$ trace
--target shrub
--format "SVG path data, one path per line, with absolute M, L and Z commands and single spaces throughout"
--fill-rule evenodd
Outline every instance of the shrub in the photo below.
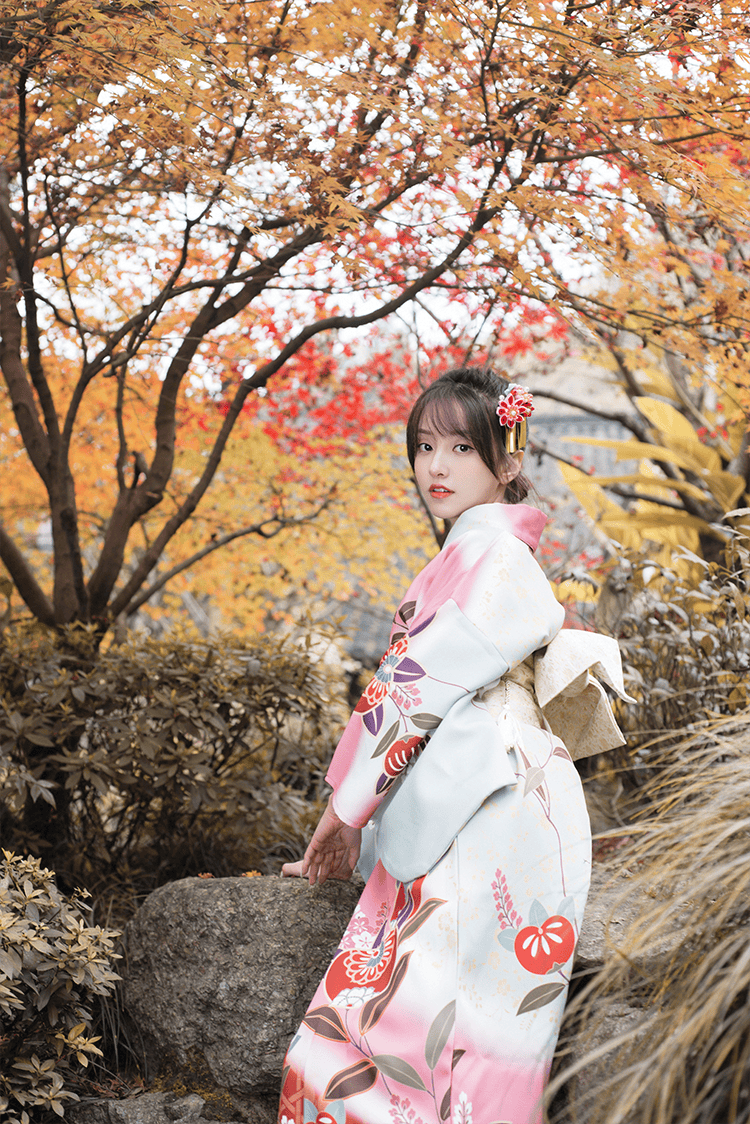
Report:
M 620 759 L 627 767 L 639 769 L 642 780 L 650 773 L 651 747 L 680 739 L 710 720 L 740 713 L 750 702 L 750 617 L 742 577 L 721 565 L 689 555 L 690 573 L 682 574 L 640 559 L 628 564 L 625 605 L 612 628 L 620 643 L 627 689 L 637 704 L 618 706 L 618 717 L 629 746 Z
M 172 878 L 209 871 L 218 874 L 240 873 L 249 867 L 273 870 L 282 858 L 298 854 L 320 810 L 326 765 L 345 713 L 338 701 L 344 690 L 343 676 L 313 650 L 315 641 L 269 638 L 250 644 L 225 638 L 213 641 L 178 638 L 162 640 L 135 640 L 85 660 L 44 639 L 29 647 L 6 642 L 0 649 L 0 806 L 4 838 L 53 865 L 62 886 L 81 884 L 99 893 L 104 885 L 141 894 Z
M 50 1110 L 62 1117 L 65 1101 L 79 1099 L 65 1084 L 77 1065 L 87 1067 L 90 1057 L 101 1054 L 91 1033 L 92 1014 L 87 1004 L 92 997 L 110 993 L 118 976 L 112 971 L 113 941 L 120 934 L 87 924 L 89 908 L 79 892 L 67 898 L 57 890 L 53 874 L 33 858 L 20 858 L 5 850 L 0 865 L 0 1118 L 3 1124 L 28 1124 L 30 1108 L 35 1115 Z

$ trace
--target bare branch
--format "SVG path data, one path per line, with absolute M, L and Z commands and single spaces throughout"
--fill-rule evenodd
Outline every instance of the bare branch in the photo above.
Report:
M 580 401 L 571 399 L 554 391 L 537 388 L 529 388 L 531 393 L 536 397 L 549 399 L 606 420 L 616 422 L 631 432 L 644 442 L 654 443 L 650 440 L 648 428 L 635 416 L 617 411 L 610 411 L 590 404 L 582 405 Z
M 207 545 L 173 567 L 144 590 L 122 610 L 117 615 L 131 616 L 156 593 L 178 574 L 191 567 L 205 557 L 239 538 L 254 534 L 266 539 L 271 539 L 290 527 L 300 526 L 311 522 L 329 507 L 335 496 L 336 489 L 334 487 L 313 511 L 304 516 L 288 518 L 280 516 L 272 516 L 262 521 L 220 536 L 214 536 Z

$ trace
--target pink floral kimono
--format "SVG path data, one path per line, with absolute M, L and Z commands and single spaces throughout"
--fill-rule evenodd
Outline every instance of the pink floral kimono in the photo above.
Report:
M 348 723 L 328 771 L 336 813 L 348 824 L 365 827 L 360 867 L 367 883 L 346 932 L 287 1053 L 278 1121 L 283 1124 L 529 1124 L 542 1119 L 541 1102 L 561 1020 L 590 877 L 590 827 L 579 779 L 568 749 L 552 729 L 570 729 L 580 755 L 622 742 L 602 689 L 591 671 L 623 693 L 617 644 L 601 635 L 560 630 L 564 614 L 532 554 L 546 519 L 527 505 L 488 504 L 469 509 L 455 522 L 442 550 L 414 580 L 396 615 L 389 648 Z

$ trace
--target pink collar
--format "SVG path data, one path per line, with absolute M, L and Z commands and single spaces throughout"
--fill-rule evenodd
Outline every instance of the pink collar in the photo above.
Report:
M 488 527 L 494 530 L 505 530 L 526 544 L 533 551 L 537 549 L 542 531 L 548 520 L 547 516 L 537 508 L 526 504 L 514 504 L 492 503 L 475 506 L 462 513 L 453 525 L 445 541 L 444 547 L 460 535 L 471 529 Z

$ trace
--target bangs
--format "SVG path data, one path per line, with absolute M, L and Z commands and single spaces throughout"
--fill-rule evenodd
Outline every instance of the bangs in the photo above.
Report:
M 434 400 L 426 403 L 418 422 L 418 431 L 428 430 L 441 436 L 459 436 L 471 440 L 470 428 L 467 423 L 466 412 L 461 403 L 457 401 L 455 397 Z

